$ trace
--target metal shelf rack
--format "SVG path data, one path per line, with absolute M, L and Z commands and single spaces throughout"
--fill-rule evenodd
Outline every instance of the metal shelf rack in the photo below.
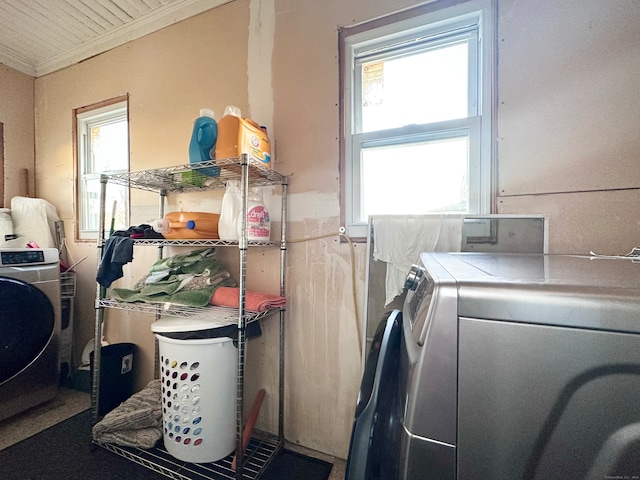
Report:
M 174 458 L 162 446 L 149 450 L 98 443 L 98 445 L 114 453 L 124 457 L 147 468 L 174 480 L 186 480 L 233 479 L 237 478 L 237 472 L 232 469 L 233 454 L 228 456 L 218 462 L 205 464 L 195 464 L 181 461 Z M 242 480 L 257 480 L 267 468 L 281 447 L 281 443 L 276 437 L 254 437 L 250 441 L 244 456 L 244 462 L 242 476 Z
M 105 201 L 107 184 L 112 183 L 157 193 L 159 197 L 159 218 L 164 217 L 166 195 L 224 189 L 228 180 L 239 179 L 241 187 L 242 234 L 238 242 L 229 242 L 216 239 L 192 240 L 135 239 L 134 246 L 157 246 L 159 259 L 165 246 L 201 246 L 234 247 L 239 249 L 239 280 L 240 300 L 238 309 L 214 307 L 194 308 L 167 304 L 125 303 L 106 298 L 106 291 L 98 284 L 96 288 L 96 307 L 93 381 L 91 392 L 91 415 L 92 425 L 98 422 L 99 388 L 101 362 L 100 345 L 105 309 L 128 310 L 160 316 L 194 317 L 205 316 L 220 323 L 237 324 L 238 360 L 236 410 L 237 423 L 235 452 L 224 459 L 211 464 L 193 464 L 177 460 L 167 453 L 162 445 L 150 450 L 145 450 L 95 443 L 102 447 L 174 480 L 206 480 L 227 479 L 254 480 L 259 479 L 284 444 L 284 365 L 285 307 L 261 312 L 252 312 L 245 309 L 247 248 L 280 248 L 280 295 L 285 296 L 286 221 L 287 215 L 287 177 L 273 170 L 266 169 L 245 154 L 238 157 L 136 172 L 101 174 L 100 228 L 97 245 L 99 263 L 105 244 Z M 248 324 L 279 312 L 279 348 L 278 435 L 254 433 L 246 450 L 242 451 L 244 379 L 246 344 L 245 328 Z M 282 196 L 280 238 L 277 242 L 249 242 L 245 235 L 248 189 L 254 186 L 280 186 Z M 201 174 L 201 169 L 219 168 L 219 175 L 214 177 Z M 234 453 L 237 460 L 237 470 L 230 468 Z M 156 375 L 158 370 L 158 353 L 156 344 Z

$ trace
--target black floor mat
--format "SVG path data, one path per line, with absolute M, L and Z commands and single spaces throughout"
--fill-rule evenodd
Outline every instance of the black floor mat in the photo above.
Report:
M 322 460 L 310 457 L 285 449 L 278 454 L 278 455 L 261 479 L 262 480 L 325 480 L 328 478 L 332 468 L 332 464 Z
M 139 480 L 164 480 L 168 478 L 99 447 L 92 446 L 90 435 L 90 412 L 86 411 L 5 449 L 0 452 L 0 479 L 5 480 L 112 480 L 116 479 Z M 332 468 L 331 463 L 305 456 L 285 449 L 274 460 L 260 480 L 326 480 Z

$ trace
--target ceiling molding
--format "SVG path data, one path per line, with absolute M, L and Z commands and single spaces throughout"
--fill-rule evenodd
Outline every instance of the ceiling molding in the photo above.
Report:
M 106 30 L 104 33 L 96 35 L 89 40 L 41 60 L 27 58 L 13 48 L 0 46 L 0 62 L 12 68 L 32 76 L 39 77 L 76 64 L 87 59 L 186 19 L 230 2 L 234 0 L 174 0 L 170 2 L 152 9 L 146 14 L 122 24 Z
M 33 62 L 19 55 L 12 51 L 6 50 L 0 47 L 0 63 L 1 63 L 13 69 L 31 76 L 36 76 L 36 70 L 35 66 Z

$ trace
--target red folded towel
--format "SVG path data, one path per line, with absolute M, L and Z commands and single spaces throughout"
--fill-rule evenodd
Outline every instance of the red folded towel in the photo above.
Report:
M 263 311 L 272 308 L 282 307 L 286 305 L 286 299 L 281 296 L 246 290 L 245 295 L 245 309 L 251 311 Z M 214 292 L 209 302 L 210 304 L 215 306 L 239 308 L 239 287 L 229 287 L 219 286 Z

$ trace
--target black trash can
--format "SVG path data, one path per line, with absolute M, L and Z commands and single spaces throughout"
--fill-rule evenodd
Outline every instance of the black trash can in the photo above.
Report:
M 112 410 L 126 400 L 133 394 L 134 380 L 134 356 L 136 345 L 131 343 L 119 343 L 110 345 L 102 346 L 101 351 L 100 386 L 99 392 L 98 411 L 98 415 L 104 415 Z M 94 364 L 94 355 L 92 351 L 90 356 L 91 372 L 93 372 Z

